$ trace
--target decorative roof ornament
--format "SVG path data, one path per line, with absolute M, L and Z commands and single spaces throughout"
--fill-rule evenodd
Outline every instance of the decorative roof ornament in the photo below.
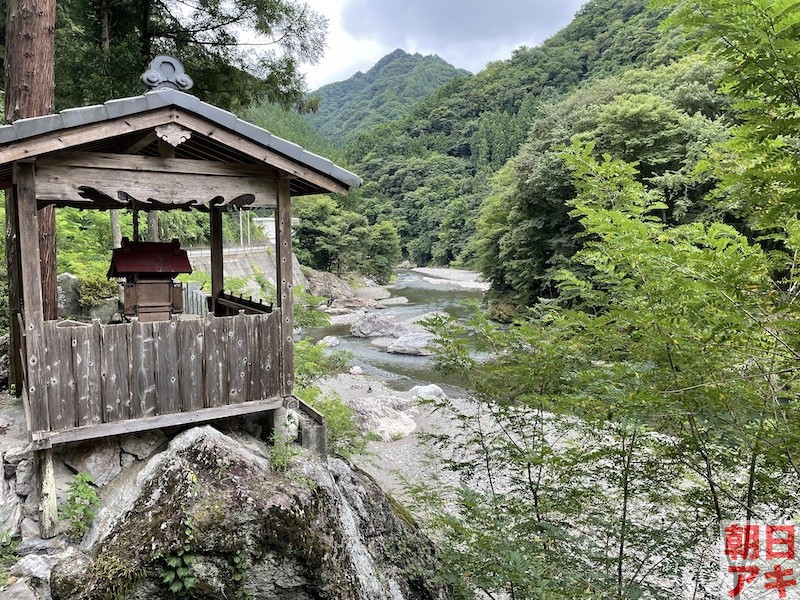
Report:
M 193 85 L 193 79 L 186 74 L 183 66 L 180 61 L 173 57 L 165 55 L 159 55 L 154 58 L 149 65 L 148 69 L 141 77 L 141 81 L 149 90 L 166 89 L 172 89 L 184 92 L 190 89 Z

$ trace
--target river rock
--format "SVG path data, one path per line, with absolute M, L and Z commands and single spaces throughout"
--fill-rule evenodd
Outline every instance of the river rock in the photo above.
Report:
M 391 319 L 383 317 L 374 313 L 369 313 L 351 325 L 350 334 L 355 337 L 397 337 L 407 332 L 408 326 L 404 323 L 399 323 Z
M 354 296 L 352 288 L 344 281 L 332 273 L 306 269 L 306 278 L 308 281 L 308 291 L 315 295 L 327 298 L 350 298 Z
M 355 290 L 356 297 L 377 301 L 385 300 L 391 297 L 391 293 L 387 289 L 377 286 L 372 287 L 366 287 Z
M 188 544 L 197 561 L 188 568 L 204 599 L 232 598 L 242 594 L 264 599 L 287 598 L 329 600 L 445 600 L 449 591 L 432 581 L 439 560 L 432 544 L 409 519 L 398 517 L 390 501 L 369 477 L 339 458 L 321 462 L 303 453 L 285 473 L 277 470 L 266 457 L 273 451 L 256 439 L 231 438 L 206 425 L 183 432 L 174 438 L 167 449 L 151 458 L 136 477 L 123 474 L 124 483 L 107 498 L 84 541 L 83 551 L 90 560 L 83 567 L 74 560 L 61 561 L 52 572 L 53 587 L 60 600 L 102 597 L 122 588 L 121 600 L 166 597 L 161 579 L 163 560 Z M 187 523 L 191 523 L 191 536 L 187 538 Z M 253 451 L 254 444 L 264 449 Z
M 357 365 L 352 367 L 349 370 L 349 374 L 352 375 L 362 375 L 363 373 L 363 368 Z
M 408 391 L 408 395 L 413 398 L 419 398 L 425 400 L 435 400 L 446 399 L 447 396 L 443 390 L 437 385 L 433 384 L 422 386 L 415 386 Z
M 401 439 L 411 434 L 416 428 L 416 424 L 412 417 L 404 412 L 393 407 L 398 399 L 394 396 L 369 396 L 347 399 L 348 404 L 355 414 L 356 422 L 360 429 L 371 433 L 383 441 L 391 441 Z
M 430 346 L 435 336 L 429 333 L 409 333 L 400 337 L 387 347 L 387 352 L 398 354 L 425 356 L 431 354 Z
M 329 348 L 337 347 L 341 344 L 341 340 L 335 336 L 324 336 L 321 340 L 317 342 L 317 345 Z
M 395 338 L 387 337 L 379 337 L 377 338 L 372 338 L 370 341 L 371 345 L 375 346 L 383 350 L 385 350 L 392 344 L 397 340 Z

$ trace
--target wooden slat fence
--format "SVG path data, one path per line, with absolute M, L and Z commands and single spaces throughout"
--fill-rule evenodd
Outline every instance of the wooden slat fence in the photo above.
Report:
M 29 370 L 30 388 L 36 391 L 30 397 L 33 432 L 61 431 L 73 428 L 237 404 L 277 397 L 280 393 L 280 309 L 270 314 L 179 320 L 145 323 L 136 321 L 120 325 L 59 326 L 55 321 L 44 322 L 42 331 L 28 334 L 40 336 L 43 356 L 34 362 L 39 368 Z
M 200 289 L 200 284 L 193 282 L 183 283 L 183 299 L 184 313 L 204 317 L 208 314 L 208 308 L 207 299 L 210 295 Z

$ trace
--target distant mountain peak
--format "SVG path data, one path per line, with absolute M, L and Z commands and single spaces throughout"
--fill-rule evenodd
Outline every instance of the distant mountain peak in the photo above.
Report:
M 308 120 L 315 129 L 338 145 L 344 145 L 358 134 L 372 129 L 376 126 L 403 116 L 420 100 L 429 95 L 454 78 L 470 74 L 465 70 L 456 68 L 436 55 L 411 54 L 402 49 L 398 48 L 383 57 L 366 72 L 359 71 L 346 80 L 326 85 L 313 92 L 321 98 L 319 109 L 315 114 L 308 116 Z

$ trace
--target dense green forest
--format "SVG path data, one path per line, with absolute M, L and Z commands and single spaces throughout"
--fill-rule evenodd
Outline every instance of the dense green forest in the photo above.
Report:
M 645 10 L 644 0 L 594 0 L 583 7 L 569 26 L 536 48 L 520 47 L 509 60 L 492 63 L 475 76 L 456 78 L 416 105 L 406 117 L 362 135 L 348 146 L 346 154 L 350 166 L 363 177 L 366 183 L 349 207 L 367 215 L 371 221 L 390 220 L 397 225 L 405 251 L 415 263 L 470 264 L 477 258 L 473 242 L 479 206 L 489 194 L 491 176 L 518 152 L 534 122 L 545 117 L 551 108 L 580 86 L 637 65 L 655 66 L 669 61 L 674 54 L 672 37 L 659 35 L 657 25 L 666 13 L 662 10 Z
M 368 132 L 377 126 L 403 117 L 420 100 L 428 96 L 452 79 L 470 74 L 466 70 L 456 68 L 434 55 L 409 54 L 398 48 L 384 57 L 365 73 L 359 72 L 344 81 L 327 84 L 312 93 L 320 100 L 316 112 L 307 114 L 306 118 L 322 136 L 339 146 L 344 146 L 359 134 Z
M 476 114 L 471 130 L 460 117 L 431 133 L 433 105 L 423 101 L 416 111 L 421 123 L 398 144 L 374 131 L 370 140 L 386 154 L 392 147 L 427 157 L 462 202 L 477 180 L 486 185 L 473 206 L 481 206 L 460 259 L 475 261 L 492 283 L 495 295 L 511 300 L 518 310 L 513 326 L 499 326 L 477 311 L 470 323 L 437 320 L 440 367 L 466 380 L 472 396 L 464 402 L 433 402 L 434 407 L 456 419 L 459 431 L 430 435 L 444 473 L 440 480 L 414 488 L 421 512 L 437 533 L 447 555 L 442 575 L 454 588 L 453 598 L 476 598 L 476 589 L 491 598 L 712 598 L 734 595 L 737 583 L 758 597 L 769 594 L 769 572 L 745 579 L 726 569 L 718 537 L 727 520 L 762 522 L 794 520 L 799 499 L 797 361 L 800 354 L 797 265 L 799 207 L 800 3 L 795 0 L 659 0 L 647 11 L 631 2 L 616 20 L 610 3 L 590 1 L 567 29 L 534 53 L 540 59 L 556 40 L 573 40 L 561 50 L 566 58 L 593 46 L 574 37 L 592 23 L 598 41 L 615 29 L 596 10 L 605 7 L 631 51 L 626 62 L 594 60 L 581 77 L 546 97 L 538 93 L 520 144 L 493 167 L 478 154 L 474 135 L 489 103 L 455 103 L 454 83 L 442 90 L 437 105 L 453 104 Z M 389 172 L 374 181 L 373 194 L 391 188 L 382 216 L 408 218 L 416 191 L 401 187 Z M 406 229 L 400 228 L 407 249 L 419 252 Z M 350 154 L 366 164 L 370 149 Z M 411 185 L 434 185 L 424 178 Z

